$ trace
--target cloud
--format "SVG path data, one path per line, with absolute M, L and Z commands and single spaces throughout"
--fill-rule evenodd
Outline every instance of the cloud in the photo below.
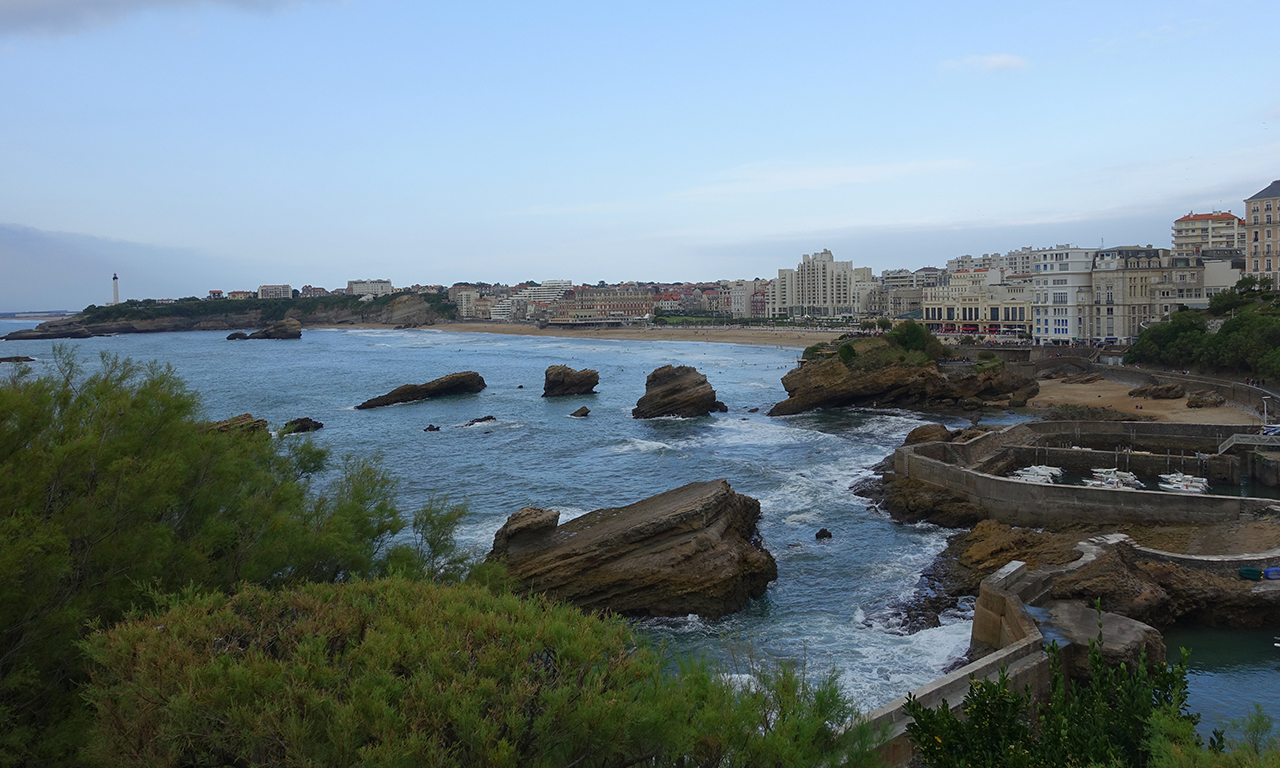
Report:
M 675 199 L 704 201 L 749 195 L 770 194 L 795 191 L 826 189 L 849 185 L 881 183 L 907 177 L 959 170 L 968 166 L 968 162 L 957 160 L 942 160 L 844 166 L 806 166 L 795 164 L 760 163 L 735 168 L 723 174 L 726 180 L 677 192 L 672 195 Z
M 227 5 L 249 10 L 265 11 L 300 4 L 301 0 L 0 0 L 0 34 L 66 34 L 89 28 L 111 24 L 128 15 L 152 8 L 176 8 L 208 4 Z
M 1030 64 L 1025 58 L 1010 54 L 994 54 L 992 55 L 970 56 L 963 58 L 943 61 L 941 65 L 944 70 L 958 70 L 977 71 L 988 73 L 1025 68 Z

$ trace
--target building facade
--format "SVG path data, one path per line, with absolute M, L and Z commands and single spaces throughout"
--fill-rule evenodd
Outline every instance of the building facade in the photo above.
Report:
M 794 269 L 780 269 L 770 291 L 768 316 L 776 318 L 854 319 L 859 313 L 854 287 L 855 278 L 852 261 L 836 261 L 829 249 L 818 253 L 802 255 L 802 262 Z
M 1188 259 L 1199 257 L 1207 250 L 1246 248 L 1247 235 L 1245 221 L 1230 212 L 1215 211 L 1207 214 L 1190 213 L 1176 220 L 1173 225 L 1172 257 Z
M 260 285 L 257 292 L 258 299 L 271 299 L 292 298 L 292 290 L 290 285 L 286 284 L 280 285 Z
M 1258 193 L 1245 200 L 1245 227 L 1246 233 L 1245 254 L 1246 262 L 1245 273 L 1264 281 L 1274 288 L 1280 267 L 1280 183 L 1278 179 Z
M 363 280 L 352 280 L 347 282 L 347 293 L 351 295 L 361 296 L 370 295 L 377 297 L 393 293 L 392 285 L 390 280 L 380 280 L 367 279 Z

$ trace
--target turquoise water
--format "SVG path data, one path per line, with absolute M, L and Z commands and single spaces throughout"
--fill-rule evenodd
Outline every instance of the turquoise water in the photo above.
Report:
M 459 535 L 465 544 L 483 554 L 506 516 L 527 505 L 556 509 L 563 520 L 600 507 L 623 505 L 692 481 L 727 478 L 735 489 L 762 501 L 762 536 L 778 561 L 779 577 L 766 594 L 740 613 L 717 622 L 688 618 L 643 622 L 642 631 L 676 648 L 724 657 L 745 646 L 785 659 L 802 660 L 816 673 L 834 667 L 846 689 L 869 709 L 935 678 L 967 650 L 971 622 L 964 608 L 952 612 L 939 627 L 907 636 L 901 629 L 900 604 L 912 595 L 922 570 L 945 546 L 946 532 L 931 525 L 900 526 L 848 490 L 916 426 L 937 419 L 906 411 L 845 409 L 773 419 L 762 414 L 786 396 L 779 379 L 795 364 L 796 349 L 706 343 L 575 340 L 445 332 L 341 329 L 305 331 L 300 341 L 225 342 L 225 332 L 126 335 L 67 342 L 90 364 L 100 351 L 171 364 L 202 397 L 207 418 L 220 419 L 248 412 L 275 425 L 305 415 L 325 423 L 314 439 L 340 453 L 381 453 L 384 466 L 399 479 L 402 504 L 406 509 L 436 494 L 467 500 L 472 514 Z M 692 365 L 707 376 L 730 412 L 696 419 L 633 420 L 629 415 L 651 370 L 666 363 Z M 489 388 L 478 394 L 363 411 L 352 406 L 404 383 L 420 383 L 464 369 L 480 372 Z M 550 400 L 540 397 L 544 370 L 555 363 L 600 371 L 599 395 Z M 4 342 L 0 355 L 28 355 L 47 365 L 54 342 Z M 831 541 L 815 542 L 814 533 L 823 526 L 834 532 Z M 459 425 L 488 414 L 497 420 L 468 428 Z M 567 417 L 583 404 L 592 410 L 587 420 Z M 34 325 L 0 322 L 0 332 Z M 423 432 L 428 423 L 443 427 L 439 432 Z

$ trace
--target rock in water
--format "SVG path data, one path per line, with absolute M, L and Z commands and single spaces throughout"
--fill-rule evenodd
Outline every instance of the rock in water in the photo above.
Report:
M 947 401 L 968 402 L 971 407 L 980 406 L 983 400 L 992 400 L 1015 393 L 1023 400 L 1038 393 L 1038 384 L 1004 366 L 978 373 L 971 372 L 943 374 L 934 364 L 920 365 L 893 364 L 869 371 L 850 368 L 838 356 L 809 362 L 785 374 L 782 381 L 789 397 L 769 410 L 769 416 L 791 415 L 819 408 L 847 406 L 922 406 Z
M 268 326 L 262 330 L 249 334 L 248 339 L 300 339 L 302 332 L 302 324 L 294 318 L 286 318 Z
M 544 391 L 541 397 L 556 397 L 576 395 L 596 394 L 594 388 L 599 383 L 599 376 L 597 371 L 592 369 L 585 369 L 578 371 L 563 365 L 554 365 L 547 368 L 545 374 Z
M 487 414 L 486 416 L 475 418 L 460 426 L 462 428 L 471 427 L 483 423 L 496 421 L 496 417 Z
M 301 433 L 315 431 L 323 428 L 324 424 L 308 417 L 301 417 L 287 422 L 284 426 L 282 431 L 284 434 Z
M 579 418 L 583 418 L 589 416 L 590 410 L 585 406 L 584 405 L 569 415 L 572 417 Z
M 646 379 L 646 392 L 638 401 L 632 412 L 633 418 L 652 418 L 664 416 L 691 418 L 714 412 L 727 412 L 727 407 L 716 399 L 716 394 L 704 375 L 692 367 L 666 365 L 651 372 Z
M 906 437 L 903 444 L 904 446 L 927 442 L 936 442 L 934 441 L 946 442 L 950 440 L 951 436 L 951 432 L 944 425 L 938 424 L 927 424 L 913 429 Z
M 542 593 L 586 609 L 638 616 L 682 616 L 694 613 L 713 619 L 744 608 L 749 599 L 763 594 L 769 582 L 777 578 L 776 562 L 761 542 L 757 526 L 760 513 L 759 501 L 733 491 L 726 480 L 693 483 L 621 508 L 599 509 L 558 526 L 558 512 L 527 507 L 512 515 L 496 533 L 488 561 L 504 561 L 510 574 L 529 592 Z
M 229 334 L 226 338 L 226 340 L 247 340 L 250 336 L 242 331 L 236 331 Z
M 832 538 L 832 534 L 829 530 L 824 527 L 818 530 L 815 535 L 815 540 L 827 540 Z
M 478 373 L 469 371 L 453 373 L 427 383 L 418 385 L 403 385 L 384 395 L 370 399 L 355 407 L 360 410 L 448 395 L 478 393 L 486 387 L 485 381 Z

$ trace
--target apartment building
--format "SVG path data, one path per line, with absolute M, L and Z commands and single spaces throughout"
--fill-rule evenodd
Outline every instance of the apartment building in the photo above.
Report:
M 654 314 L 656 298 L 652 290 L 646 287 L 625 285 L 616 288 L 582 286 L 567 293 L 552 305 L 549 322 L 555 324 L 612 323 L 623 323 L 650 317 Z
M 858 298 L 854 291 L 855 276 L 851 261 L 836 261 L 829 249 L 818 253 L 802 255 L 802 260 L 795 269 L 780 269 L 769 296 L 768 317 L 778 318 L 807 317 L 813 318 L 851 319 L 859 315 Z
M 270 299 L 293 298 L 291 286 L 287 284 L 279 285 L 260 285 L 257 291 L 257 297 L 260 299 Z
M 392 285 L 390 280 L 375 279 L 366 279 L 362 280 L 352 280 L 347 283 L 347 292 L 349 295 L 360 296 L 370 295 L 377 297 L 393 293 Z
M 1280 179 L 1258 193 L 1245 200 L 1246 234 L 1245 252 L 1246 262 L 1246 274 L 1267 281 L 1274 286 L 1280 269 L 1280 205 Z
M 1036 344 L 1066 343 L 1089 340 L 1086 309 L 1092 306 L 1091 271 L 1096 250 L 1063 245 L 1051 248 L 1030 250 L 1033 325 L 1031 332 Z
M 1215 211 L 1207 214 L 1189 213 L 1173 222 L 1172 257 L 1188 259 L 1198 257 L 1205 251 L 1223 249 L 1245 249 L 1247 235 L 1245 221 L 1230 212 Z
M 1016 336 L 1030 332 L 1032 295 L 1027 277 L 1014 281 L 1006 280 L 999 268 L 976 268 L 944 273 L 937 285 L 922 289 L 922 321 L 933 332 L 984 335 Z

